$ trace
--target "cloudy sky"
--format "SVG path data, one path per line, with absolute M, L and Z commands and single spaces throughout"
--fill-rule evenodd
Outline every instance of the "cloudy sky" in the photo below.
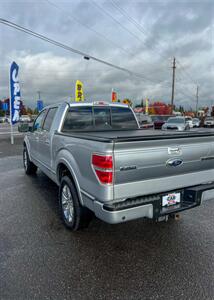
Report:
M 20 79 L 22 91 L 22 98 L 27 106 L 36 107 L 37 91 L 41 91 L 42 98 L 46 104 L 57 102 L 74 97 L 75 80 L 82 80 L 84 84 L 85 96 L 88 100 L 110 100 L 111 91 L 112 87 L 117 91 L 121 99 L 127 97 L 133 99 L 135 103 L 139 103 L 141 99 L 147 97 L 153 100 L 163 100 L 170 103 L 171 93 L 172 61 L 176 57 L 176 77 L 175 104 L 195 108 L 195 102 L 196 86 L 199 85 L 199 105 L 207 105 L 214 104 L 214 4 L 214 0 L 178 0 L 146 1 L 116 0 L 102 1 L 54 0 L 20 1 L 0 0 L 0 17 L 13 22 L 84 52 L 139 74 L 138 77 L 109 67 L 91 60 L 86 60 L 81 56 L 57 47 L 8 27 L 0 23 L 0 99 L 8 96 L 8 77 L 9 67 L 12 61 L 16 61 L 20 68 Z

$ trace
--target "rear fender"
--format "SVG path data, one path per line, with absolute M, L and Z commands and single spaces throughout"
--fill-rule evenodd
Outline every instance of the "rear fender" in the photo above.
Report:
M 59 171 L 59 166 L 61 163 L 65 165 L 69 171 L 71 175 L 75 185 L 79 198 L 81 204 L 83 205 L 83 201 L 82 196 L 80 190 L 79 179 L 78 181 L 79 175 L 79 170 L 76 162 L 74 159 L 74 158 L 70 152 L 64 149 L 60 151 L 59 151 L 56 157 L 56 169 L 57 181 L 58 185 L 60 184 Z

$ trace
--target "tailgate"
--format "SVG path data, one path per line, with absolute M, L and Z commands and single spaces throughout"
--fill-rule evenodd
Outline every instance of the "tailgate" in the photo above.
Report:
M 214 181 L 214 137 L 201 136 L 199 137 L 184 137 L 177 139 L 169 139 L 132 141 L 116 142 L 114 146 L 115 174 L 114 199 L 121 199 L 141 195 L 145 195 L 162 192 L 175 190 L 181 188 L 196 185 L 210 181 Z

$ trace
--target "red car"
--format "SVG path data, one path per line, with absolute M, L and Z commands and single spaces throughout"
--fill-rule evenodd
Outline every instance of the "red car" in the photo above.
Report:
M 168 119 L 168 118 L 173 116 L 171 115 L 152 115 L 151 117 L 154 124 L 154 129 L 161 129 L 163 124 L 165 124 L 165 123 Z

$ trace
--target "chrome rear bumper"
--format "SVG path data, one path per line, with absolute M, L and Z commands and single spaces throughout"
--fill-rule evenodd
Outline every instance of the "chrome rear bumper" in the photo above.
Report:
M 113 224 L 120 223 L 140 218 L 158 219 L 159 217 L 180 212 L 189 209 L 196 207 L 200 205 L 202 201 L 214 199 L 214 182 L 187 188 L 180 190 L 182 197 L 181 203 L 165 208 L 162 207 L 161 203 L 163 194 L 159 194 L 142 197 L 134 198 L 130 198 L 125 201 L 120 203 L 106 204 L 99 202 L 95 200 L 93 204 L 93 209 L 96 216 L 100 219 L 108 223 Z

